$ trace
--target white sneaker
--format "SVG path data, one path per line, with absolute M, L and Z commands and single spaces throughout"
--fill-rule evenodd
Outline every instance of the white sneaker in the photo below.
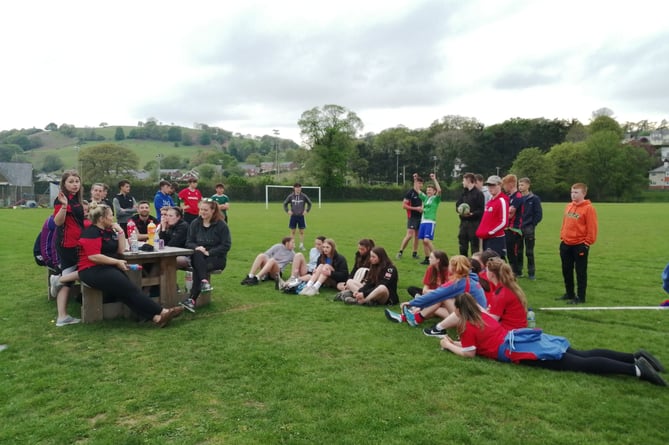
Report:
M 57 319 L 56 324 L 57 327 L 60 327 L 68 325 L 77 324 L 81 322 L 81 320 L 68 315 L 68 316 L 63 319 Z
M 300 244 L 299 248 L 301 251 L 305 251 L 306 250 L 303 244 Z
M 50 282 L 49 299 L 56 299 L 60 289 L 61 289 L 63 285 L 59 281 L 61 276 L 59 275 L 51 275 L 49 278 Z
M 297 294 L 299 295 L 308 296 L 311 288 L 312 290 L 313 288 L 313 286 L 306 286 Z
M 304 294 L 307 296 L 314 296 L 319 294 L 319 290 L 314 286 L 313 286 L 309 288 L 308 293 Z

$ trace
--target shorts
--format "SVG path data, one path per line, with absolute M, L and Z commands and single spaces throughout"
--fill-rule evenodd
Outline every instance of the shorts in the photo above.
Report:
M 417 218 L 411 217 L 407 219 L 407 229 L 412 230 L 418 230 L 421 223 L 420 221 L 420 217 Z
M 289 225 L 289 229 L 296 229 L 294 228 L 305 229 L 306 227 L 305 219 L 304 215 L 291 215 L 290 218 Z
M 434 240 L 434 235 L 436 224 L 435 222 L 421 222 L 418 234 L 418 239 L 423 239 Z

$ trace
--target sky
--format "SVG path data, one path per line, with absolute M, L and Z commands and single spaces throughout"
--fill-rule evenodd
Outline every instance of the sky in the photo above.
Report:
M 20 0 L 1 3 L 0 47 L 3 61 L 0 79 L 0 129 L 43 127 L 50 123 L 95 127 L 104 122 L 110 125 L 136 125 L 149 119 L 189 127 L 202 123 L 245 135 L 261 136 L 279 130 L 281 136 L 301 142 L 298 120 L 303 112 L 327 104 L 338 104 L 356 113 L 364 123 L 363 133 L 377 133 L 392 127 L 425 128 L 448 114 L 472 117 L 489 126 L 511 118 L 577 119 L 588 124 L 594 110 L 610 108 L 619 122 L 669 119 L 669 6 L 658 0 L 621 1 L 529 0 L 343 0 L 332 2 L 294 0 L 229 2 L 156 0 L 79 1 Z

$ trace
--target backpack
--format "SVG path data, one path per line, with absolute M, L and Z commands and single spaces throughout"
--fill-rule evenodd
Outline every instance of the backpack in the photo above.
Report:
M 59 258 L 57 250 L 57 233 L 59 228 L 55 223 L 53 215 L 51 215 L 44 223 L 40 232 L 37 236 L 33 248 L 34 259 L 37 265 L 52 268 L 50 269 L 59 270 Z

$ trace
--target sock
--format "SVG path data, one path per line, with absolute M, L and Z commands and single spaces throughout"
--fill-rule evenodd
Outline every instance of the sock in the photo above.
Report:
M 421 312 L 418 312 L 414 313 L 414 318 L 416 322 L 420 324 L 421 323 L 424 321 L 424 317 L 422 316 Z
M 319 289 L 321 287 L 321 283 L 319 282 L 317 282 L 312 285 L 316 288 L 314 289 Z
M 253 278 L 255 275 L 251 273 L 249 273 L 248 276 L 248 278 Z
M 314 282 L 310 280 L 310 281 L 307 282 L 306 287 L 313 286 L 314 284 Z

